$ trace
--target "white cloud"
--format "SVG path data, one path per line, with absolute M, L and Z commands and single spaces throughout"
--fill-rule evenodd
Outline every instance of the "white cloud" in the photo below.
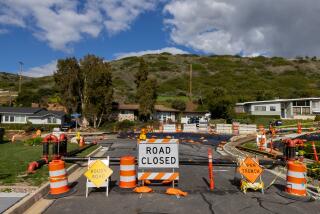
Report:
M 114 34 L 124 30 L 128 30 L 132 21 L 136 19 L 139 15 L 145 11 L 153 10 L 156 6 L 159 1 L 155 0 L 117 0 L 100 0 L 100 9 L 107 15 L 106 19 L 104 23 L 109 33 Z
M 277 55 L 291 57 L 298 55 L 320 56 L 320 46 L 316 45 L 320 43 L 320 19 L 318 18 L 320 13 L 320 2 L 316 0 L 300 1 L 302 0 L 270 0 L 266 1 L 252 0 L 172 0 L 165 5 L 164 13 L 169 16 L 163 21 L 169 31 L 171 40 L 175 43 L 208 53 L 223 54 L 235 54 L 242 53 L 245 55 L 253 55 L 256 53 L 265 53 L 268 55 Z
M 135 52 L 119 53 L 115 54 L 115 56 L 118 60 L 119 59 L 127 57 L 136 56 L 140 56 L 148 54 L 158 54 L 166 52 L 176 55 L 174 54 L 188 54 L 188 52 L 182 50 L 174 47 L 167 47 L 165 48 L 164 48 L 156 50 L 147 50 Z
M 57 61 L 53 61 L 47 64 L 35 67 L 33 67 L 29 69 L 25 72 L 23 72 L 23 75 L 33 77 L 37 77 L 50 76 L 56 71 L 57 67 Z
M 47 42 L 52 49 L 70 51 L 70 43 L 78 42 L 86 36 L 97 37 L 104 28 L 112 35 L 129 29 L 131 24 L 139 15 L 145 11 L 154 9 L 157 3 L 157 0 L 83 0 L 85 1 L 72 0 L 0 0 L 0 26 L 13 26 L 26 28 L 31 31 L 38 39 Z

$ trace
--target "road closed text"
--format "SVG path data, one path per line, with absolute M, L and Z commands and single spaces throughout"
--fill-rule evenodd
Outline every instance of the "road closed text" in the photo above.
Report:
M 176 144 L 140 144 L 139 147 L 139 167 L 146 168 L 178 168 L 179 163 L 178 156 L 178 145 Z

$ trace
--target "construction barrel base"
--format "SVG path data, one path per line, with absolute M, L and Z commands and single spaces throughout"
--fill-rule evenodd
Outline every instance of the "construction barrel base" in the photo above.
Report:
M 65 197 L 69 196 L 73 194 L 77 191 L 75 188 L 70 188 L 72 189 L 68 189 L 70 190 L 66 192 L 61 194 L 51 194 L 49 191 L 49 194 L 44 198 L 49 199 L 56 199 Z

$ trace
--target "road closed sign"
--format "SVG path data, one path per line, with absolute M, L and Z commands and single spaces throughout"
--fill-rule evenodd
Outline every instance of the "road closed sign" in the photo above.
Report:
M 179 154 L 178 145 L 178 140 L 176 139 L 147 139 L 146 141 L 142 141 L 139 143 L 138 166 L 140 168 L 179 168 L 179 159 L 178 152 Z

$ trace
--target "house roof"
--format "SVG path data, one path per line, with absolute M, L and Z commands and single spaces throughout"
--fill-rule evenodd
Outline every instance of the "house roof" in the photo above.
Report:
M 49 111 L 44 108 L 40 108 L 22 107 L 0 107 L 0 114 L 8 113 L 10 114 L 14 113 L 15 114 L 24 114 L 29 115 L 33 117 L 41 117 L 52 114 L 53 115 L 60 117 L 64 116 L 66 114 L 62 111 Z
M 0 113 L 9 113 L 26 114 L 34 114 L 42 110 L 43 110 L 43 108 L 39 108 L 23 107 L 0 107 Z
M 118 107 L 119 110 L 138 110 L 139 108 L 139 104 L 119 104 Z
M 257 101 L 253 101 L 240 103 L 236 103 L 237 106 L 240 106 L 248 104 L 256 104 L 271 103 L 280 102 L 278 103 L 285 102 L 298 101 L 315 100 L 320 100 L 320 97 L 311 97 L 309 98 L 302 98 L 286 99 L 277 99 L 271 100 Z
M 31 116 L 34 117 L 43 117 L 47 115 L 54 115 L 58 117 L 62 117 L 66 114 L 62 111 L 49 111 L 45 109 L 42 110 L 37 112 L 33 115 Z
M 179 112 L 179 110 L 167 107 L 163 105 L 155 105 L 155 109 L 156 111 L 167 112 Z

